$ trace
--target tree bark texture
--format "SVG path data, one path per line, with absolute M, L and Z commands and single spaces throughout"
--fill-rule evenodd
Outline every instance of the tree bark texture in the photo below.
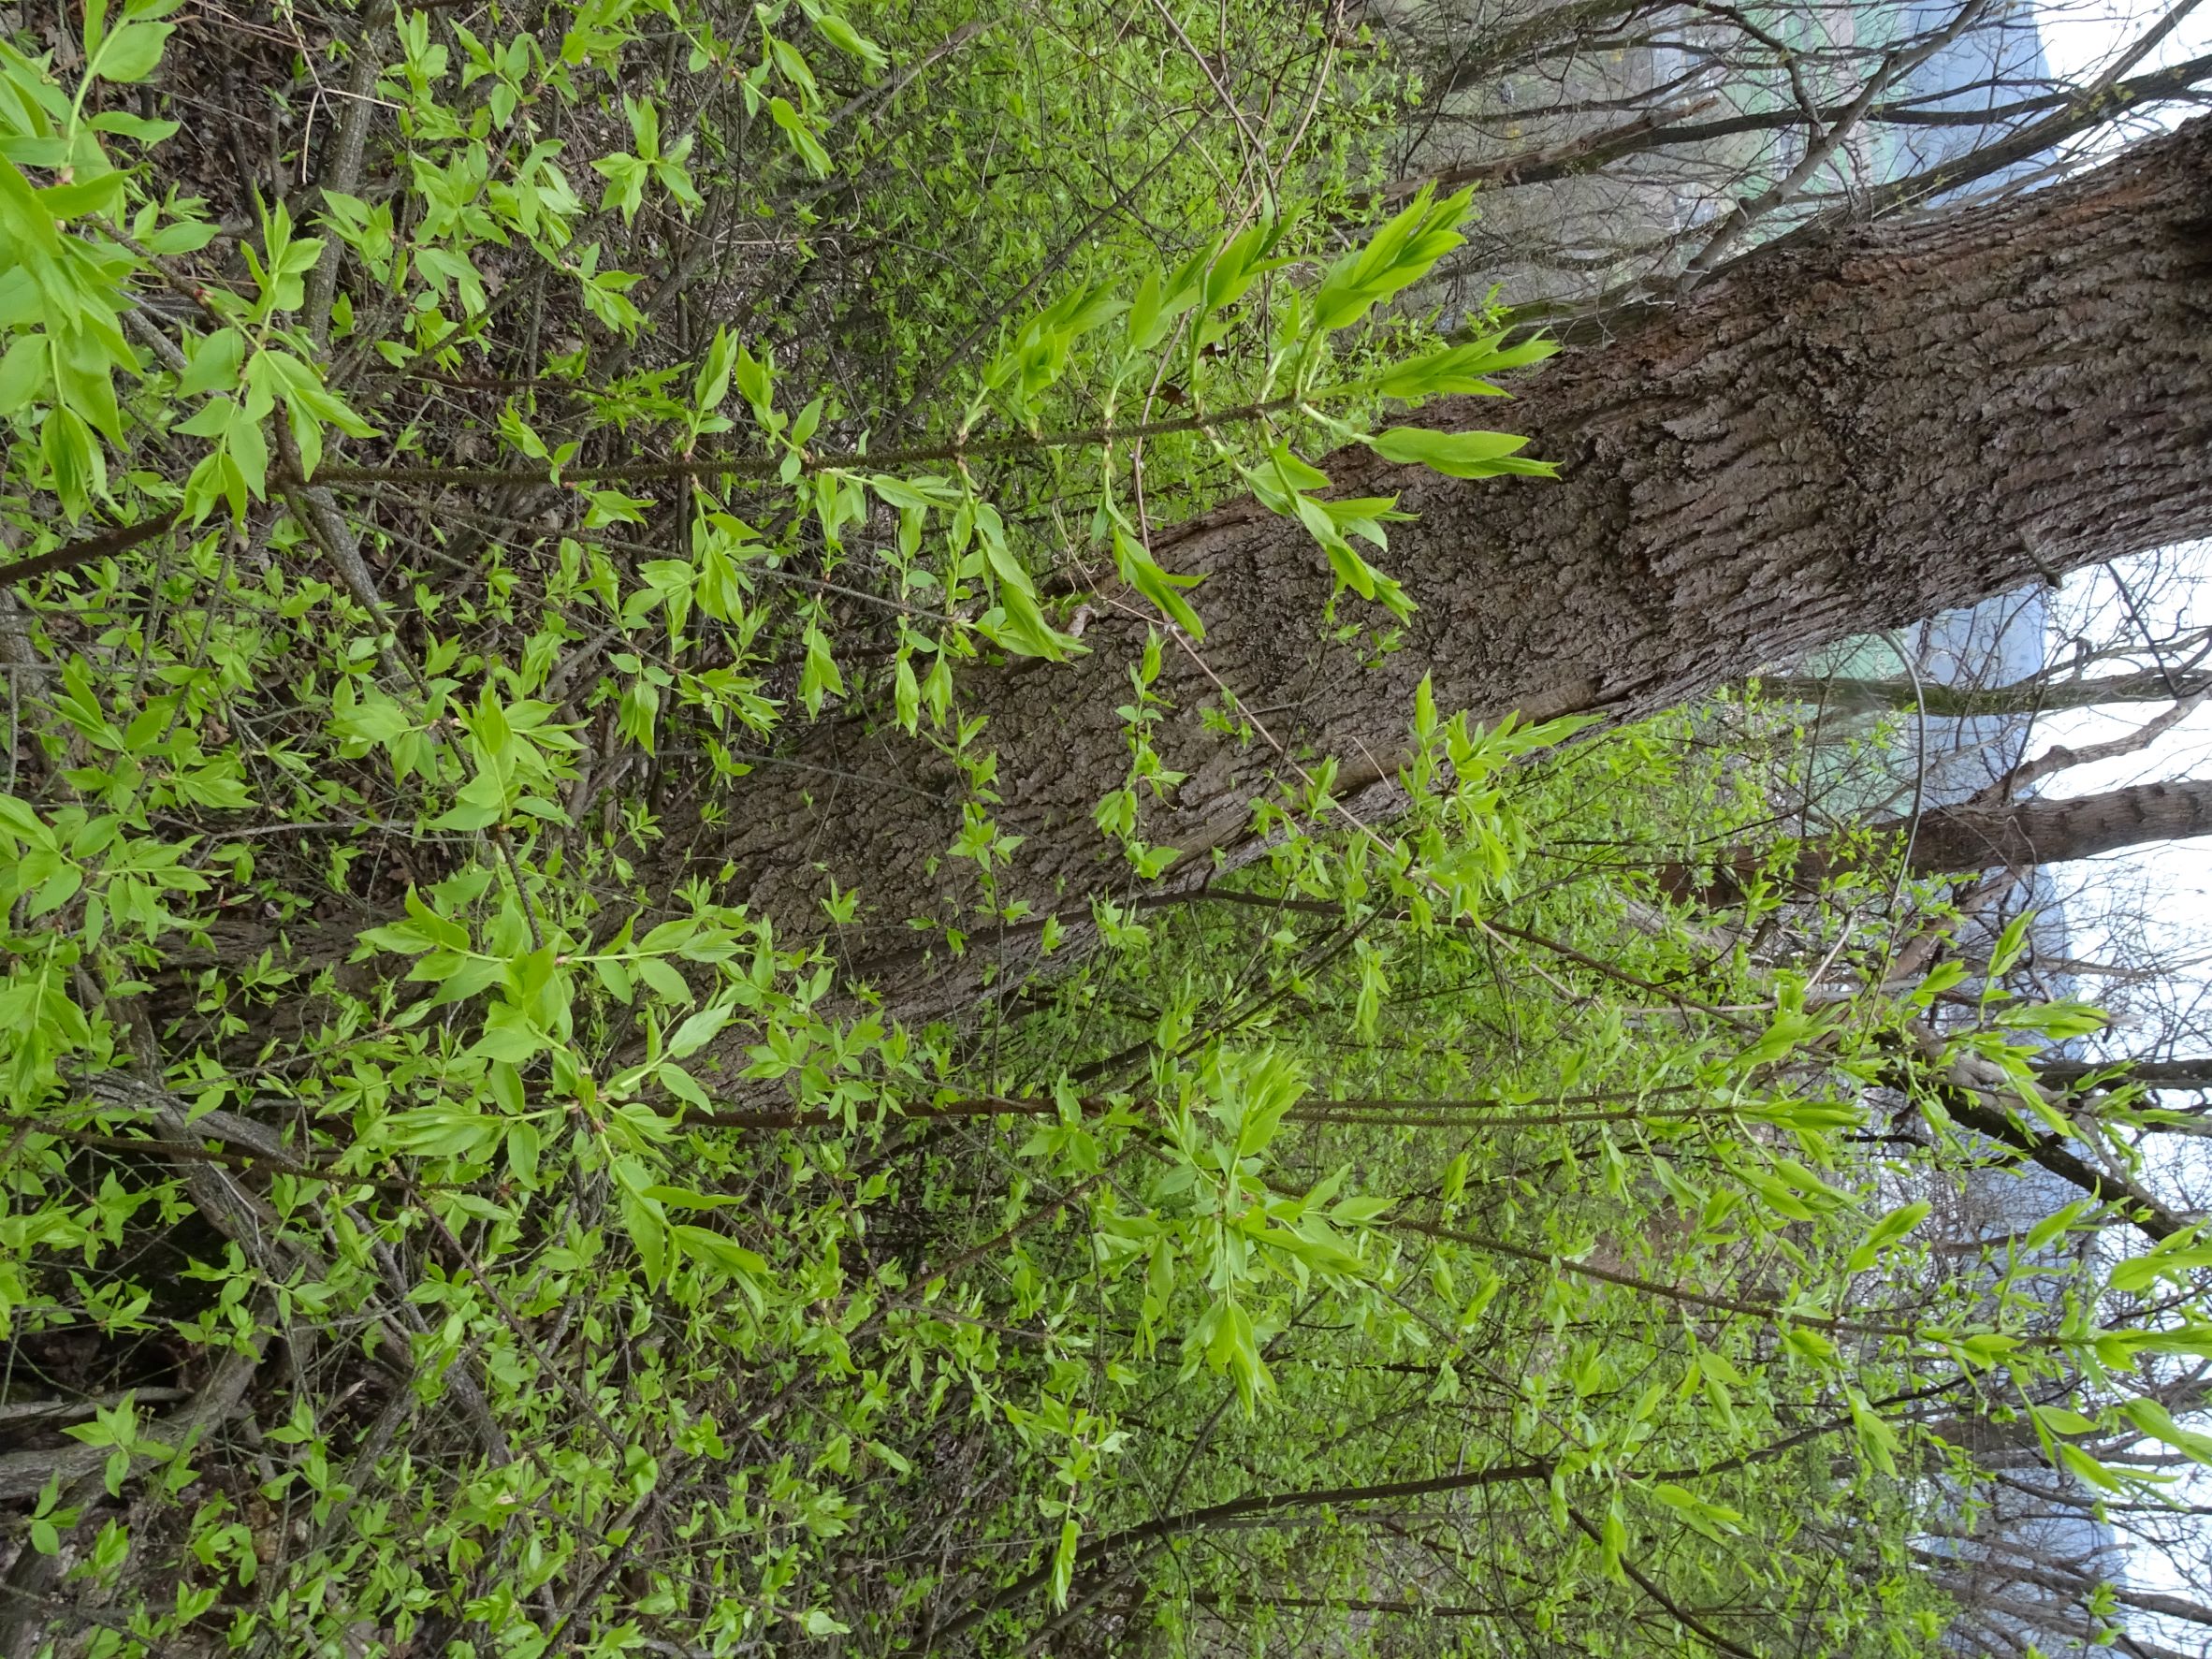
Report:
M 1228 738 L 1200 719 L 1228 691 L 1300 762 L 1338 761 L 1341 795 L 1389 781 L 1401 763 L 1417 682 L 1433 674 L 1438 704 L 1491 721 L 1509 713 L 1642 716 L 1845 635 L 1914 619 L 2078 566 L 2212 532 L 2212 124 L 2199 123 L 2074 181 L 2004 205 L 1884 223 L 1750 256 L 1603 349 L 1562 357 L 1532 380 L 1518 401 L 1445 400 L 1421 414 L 1436 429 L 1512 425 L 1563 478 L 1461 482 L 1349 450 L 1322 463 L 1343 491 L 1396 494 L 1419 521 L 1398 527 L 1381 563 L 1420 606 L 1392 651 L 1335 635 L 1326 560 L 1297 528 L 1245 502 L 1155 538 L 1162 564 L 1206 579 L 1192 596 L 1209 629 L 1202 647 L 1169 647 L 1157 691 L 1172 707 L 1155 739 L 1166 764 L 1188 776 L 1166 801 L 1146 800 L 1142 835 L 1183 850 L 1185 880 L 1249 837 L 1253 800 L 1283 783 L 1288 767 L 1266 742 Z M 974 866 L 943 857 L 962 821 L 957 773 L 926 747 L 853 710 L 814 721 L 707 822 L 676 816 L 656 880 L 698 872 L 792 933 L 820 935 L 829 880 L 861 893 L 860 921 L 837 933 L 851 966 L 890 968 L 913 950 L 908 917 L 955 917 L 979 895 Z M 1129 673 L 1146 628 L 1141 603 L 1106 595 L 1073 663 L 1025 661 L 970 669 L 967 691 L 997 761 L 997 822 L 1023 841 L 998 877 L 997 897 L 1081 916 L 1091 895 L 1131 885 L 1127 861 L 1092 825 L 1093 807 L 1125 777 Z

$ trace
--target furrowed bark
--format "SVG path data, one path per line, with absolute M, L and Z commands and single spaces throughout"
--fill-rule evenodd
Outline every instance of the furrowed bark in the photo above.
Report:
M 1297 529 L 1244 502 L 1156 538 L 1163 564 L 1207 579 L 1194 596 L 1209 633 L 1195 652 L 1170 646 L 1157 690 L 1173 708 L 1156 736 L 1164 762 L 1187 777 L 1166 802 L 1147 803 L 1142 834 L 1184 851 L 1186 880 L 1249 838 L 1251 807 L 1290 770 L 1266 744 L 1226 738 L 1199 718 L 1228 688 L 1302 765 L 1337 762 L 1341 797 L 1390 780 L 1400 763 L 1416 684 L 1433 674 L 1438 704 L 1487 720 L 1581 711 L 1639 717 L 1848 634 L 1909 621 L 2075 567 L 2212 531 L 2212 125 L 2201 122 L 2071 182 L 2014 202 L 1857 228 L 1750 256 L 1603 350 L 1553 363 L 1516 402 L 1444 400 L 1419 417 L 1439 429 L 1509 424 L 1563 470 L 1561 481 L 1463 482 L 1341 451 L 1325 467 L 1346 493 L 1393 493 L 1416 514 L 1382 559 L 1421 607 L 1391 652 L 1333 635 L 1326 561 Z M 979 895 L 974 865 L 943 856 L 962 824 L 957 773 L 924 748 L 852 714 L 816 721 L 712 822 L 675 822 L 655 881 L 695 872 L 798 935 L 820 935 L 830 880 L 862 895 L 860 920 L 837 931 L 850 967 L 886 975 L 912 965 L 909 917 L 959 918 Z M 1128 865 L 1092 826 L 1091 810 L 1128 765 L 1121 706 L 1146 624 L 1136 602 L 1101 608 L 1074 663 L 1011 662 L 969 675 L 996 766 L 997 822 L 1023 841 L 997 872 L 997 898 L 1081 916 L 1093 894 L 1129 888 Z

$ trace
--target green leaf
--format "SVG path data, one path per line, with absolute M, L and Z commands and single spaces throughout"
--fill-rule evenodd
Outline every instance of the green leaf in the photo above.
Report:
M 649 755 L 655 753 L 656 724 L 660 703 L 660 691 L 648 678 L 641 675 L 632 680 L 623 692 L 618 710 L 618 723 L 620 730 L 637 743 Z
M 1389 461 L 1421 465 L 1450 476 L 1473 479 L 1512 473 L 1546 476 L 1555 475 L 1551 464 L 1513 458 L 1528 441 L 1524 436 L 1480 430 L 1448 433 L 1419 428 L 1399 427 L 1386 430 L 1369 441 L 1372 448 Z
M 1885 1475 L 1896 1476 L 1897 1468 L 1894 1454 L 1900 1445 L 1896 1432 L 1855 1388 L 1847 1393 L 1850 1413 L 1863 1450 L 1877 1469 Z
M 1278 443 L 1270 446 L 1269 454 L 1278 479 L 1286 494 L 1297 494 L 1329 488 L 1332 481 L 1328 475 L 1295 454 L 1288 445 Z
M 1609 1501 L 1601 1523 L 1600 1541 L 1601 1567 L 1606 1576 L 1622 1584 L 1628 1582 L 1623 1564 L 1627 1540 L 1626 1522 L 1620 1498 L 1617 1494 Z
M 1201 578 L 1171 575 L 1153 560 L 1143 546 L 1118 522 L 1113 526 L 1112 539 L 1119 574 L 1162 614 L 1196 640 L 1203 641 L 1205 630 L 1197 615 L 1177 589 L 1196 585 Z
M 0 226 L 29 246 L 30 252 L 58 262 L 61 256 L 61 240 L 55 227 L 54 216 L 12 161 L 0 154 Z
M 1055 1608 L 1066 1608 L 1077 1556 L 1081 1535 L 1080 1524 L 1071 1514 L 1064 1519 L 1054 1556 L 1051 1579 L 1051 1599 Z
M 664 1279 L 670 1233 L 670 1230 L 657 1204 L 623 1184 L 618 1193 L 621 1222 L 635 1249 L 648 1288 L 657 1288 Z
M 910 735 L 917 734 L 921 699 L 919 683 L 913 669 L 910 650 L 902 648 L 895 662 L 895 707 L 899 725 Z
M 2198 1244 L 2193 1242 L 2200 1234 L 2196 1228 L 2168 1237 L 2145 1253 L 2116 1264 L 2109 1274 L 2108 1287 L 2115 1291 L 2134 1293 L 2144 1291 L 2161 1279 L 2184 1280 L 2195 1270 L 2212 1267 L 2212 1244 Z
M 1515 347 L 1500 349 L 1501 334 L 1492 336 L 1390 367 L 1376 381 L 1376 387 L 1384 396 L 1407 401 L 1441 394 L 1504 396 L 1507 394 L 1483 376 L 1534 364 L 1555 355 L 1559 348 L 1554 341 L 1532 340 Z
M 1998 1017 L 2001 1025 L 2011 1028 L 2033 1031 L 2056 1042 L 2103 1030 L 2109 1023 L 2109 1016 L 2103 1010 L 2086 1003 L 2064 999 L 2042 1003 L 2022 1003 L 2007 1009 Z
M 2086 1200 L 2068 1204 L 2039 1222 L 2030 1231 L 2025 1240 L 2025 1248 L 2030 1252 L 2039 1251 L 2070 1229 L 2092 1205 Z
M 181 129 L 181 124 L 175 121 L 148 119 L 124 111 L 109 111 L 94 116 L 89 124 L 94 130 L 119 135 L 151 146 L 162 142 Z
M 1272 217 L 1264 217 L 1233 239 L 1207 270 L 1202 290 L 1202 304 L 1208 313 L 1235 302 L 1261 274 L 1280 268 L 1288 261 L 1264 259 L 1265 253 L 1272 247 L 1280 227 Z
M 2052 1433 L 2061 1435 L 2078 1435 L 2094 1432 L 2096 1425 L 2090 1419 L 2069 1407 L 2046 1404 L 2032 1406 L 2032 1412 L 2037 1421 Z
M 831 653 L 829 642 L 819 627 L 809 623 L 804 636 L 805 654 L 800 685 L 801 698 L 810 715 L 818 715 L 826 696 L 843 697 L 847 690 L 841 673 Z
M 1346 1198 L 1332 1205 L 1328 1214 L 1332 1223 L 1342 1226 L 1367 1225 L 1375 1221 L 1390 1208 L 1394 1201 L 1388 1196 L 1364 1195 Z
M 818 178 L 827 177 L 831 167 L 830 158 L 808 122 L 784 97 L 772 97 L 769 106 L 772 120 L 784 133 L 789 142 L 810 172 Z
M 733 1280 L 747 1294 L 758 1312 L 765 1306 L 761 1284 L 769 1274 L 769 1265 L 762 1256 L 706 1228 L 680 1223 L 669 1227 L 668 1231 L 681 1253 L 694 1262 Z
M 678 1099 L 702 1111 L 710 1110 L 712 1103 L 708 1096 L 686 1070 L 672 1061 L 664 1061 L 657 1067 L 655 1074 L 661 1084 Z
M 1380 228 L 1364 247 L 1340 258 L 1328 271 L 1314 298 L 1314 321 L 1321 330 L 1335 331 L 1361 320 L 1375 303 L 1422 279 L 1440 257 L 1463 242 L 1455 226 L 1466 216 L 1473 192 L 1465 189 L 1442 202 L 1433 201 L 1432 190 L 1424 188 L 1409 206 Z
M 815 12 L 811 18 L 814 26 L 837 49 L 859 60 L 871 69 L 880 69 L 889 61 L 882 49 L 858 33 L 847 20 L 825 8 Z
M 88 71 L 109 82 L 131 83 L 145 80 L 158 65 L 173 25 L 166 22 L 128 22 L 107 35 L 92 53 Z
M 2098 1490 L 2112 1492 L 2123 1491 L 2127 1483 L 2125 1478 L 2069 1441 L 2060 1440 L 2052 1443 L 2061 1465 Z
M 2030 927 L 2035 918 L 2035 911 L 2023 911 L 2007 924 L 1992 949 L 1986 975 L 1991 982 L 2000 979 L 2017 962 L 2027 947 Z
M 232 390 L 237 387 L 245 354 L 245 341 L 239 329 L 226 327 L 194 339 L 187 366 L 177 386 L 179 396 L 193 396 L 218 390 Z
M 683 1021 L 670 1038 L 667 1052 L 672 1058 L 682 1059 L 696 1052 L 714 1039 L 728 1023 L 732 1011 L 726 1006 L 711 1005 L 694 1011 Z
M 666 960 L 654 956 L 639 958 L 633 966 L 635 975 L 665 1000 L 680 1005 L 688 1004 L 693 999 L 691 992 L 680 974 Z
M 1213 1370 L 1230 1372 L 1246 1413 L 1255 1411 L 1259 1394 L 1267 1389 L 1270 1379 L 1249 1316 L 1236 1297 L 1225 1294 L 1216 1298 L 1193 1332 L 1194 1337 L 1202 1344 L 1206 1360 Z
M 1784 1345 L 1794 1352 L 1816 1363 L 1825 1365 L 1836 1358 L 1835 1345 L 1823 1332 L 1800 1326 L 1792 1326 L 1784 1329 L 1782 1333 Z
M 715 1209 L 742 1205 L 749 1201 L 742 1196 L 707 1194 L 690 1188 L 656 1184 L 644 1188 L 645 1196 L 660 1203 L 692 1209 Z
M 1849 1258 L 1848 1272 L 1863 1273 L 1873 1265 L 1883 1248 L 1910 1233 L 1931 1213 L 1932 1205 L 1924 1200 L 1889 1212 L 1871 1226 Z
M 1649 1489 L 1652 1496 L 1677 1514 L 1695 1530 L 1715 1542 L 1724 1541 L 1725 1537 L 1741 1532 L 1742 1513 L 1728 1506 L 1706 1502 L 1678 1483 L 1657 1482 Z
M 51 383 L 51 341 L 42 333 L 26 333 L 16 338 L 0 357 L 0 417 L 14 414 L 46 391 Z
M 2212 1465 L 2212 1436 L 2185 1427 L 2178 1423 L 2163 1404 L 2146 1397 L 2129 1401 L 2120 1407 L 2122 1415 L 2145 1433 L 2180 1451 L 2199 1463 Z

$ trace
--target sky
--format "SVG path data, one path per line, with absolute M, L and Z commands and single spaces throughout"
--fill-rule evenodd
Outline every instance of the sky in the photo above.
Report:
M 2159 0 L 2053 0 L 2037 7 L 2037 23 L 2047 59 L 2057 76 L 2070 80 L 2095 73 L 2172 7 Z M 2212 39 L 2212 22 L 2192 10 L 2132 73 L 2140 73 L 2204 54 Z
M 2119 948 L 2137 955 L 2147 947 L 2162 958 L 2191 959 L 2212 951 L 2212 839 L 2160 843 L 2088 862 L 2096 877 L 2076 928 L 2075 955 L 2107 962 Z M 2078 796 L 2155 780 L 2212 777 L 2212 699 L 2139 753 L 2074 767 L 2055 777 L 2044 793 L 2058 797 Z M 2117 575 L 2136 597 L 2141 618 L 2157 635 L 2212 624 L 2212 542 L 2117 562 Z M 2133 625 L 2111 573 L 2090 569 L 2071 576 L 2058 604 L 2054 629 L 2060 648 L 2077 621 L 2093 639 Z M 2138 705 L 2077 711 L 2041 721 L 2030 749 L 2039 753 L 2057 743 L 2076 749 L 2122 737 L 2162 711 L 2158 705 Z M 2098 891 L 2115 901 L 2143 893 L 2151 901 L 2128 918 L 2144 931 L 2134 941 L 2118 939 L 2090 923 Z M 2077 886 L 2087 872 L 2067 871 Z M 2204 983 L 2204 967 L 2192 977 Z

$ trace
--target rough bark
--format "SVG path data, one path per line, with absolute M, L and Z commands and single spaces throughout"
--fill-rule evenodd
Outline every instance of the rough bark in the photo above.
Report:
M 1203 661 L 1171 645 L 1157 689 L 1174 709 L 1157 733 L 1162 758 L 1187 777 L 1169 802 L 1147 804 L 1143 836 L 1186 851 L 1185 878 L 1248 838 L 1252 801 L 1282 783 L 1286 767 L 1266 744 L 1225 738 L 1199 719 L 1225 685 L 1295 755 L 1340 762 L 1340 795 L 1389 780 L 1398 765 L 1417 681 L 1433 673 L 1439 704 L 1476 715 L 1645 714 L 1844 635 L 1908 621 L 2068 569 L 2212 531 L 2212 125 L 2199 123 L 2074 182 L 2012 203 L 1868 226 L 1749 257 L 1605 349 L 1551 364 L 1514 404 L 1446 400 L 1422 413 L 1435 428 L 1513 425 L 1563 471 L 1561 481 L 1463 482 L 1342 452 L 1325 464 L 1342 489 L 1396 494 L 1419 522 L 1400 527 L 1384 559 L 1421 607 L 1393 652 L 1338 638 L 1323 618 L 1332 588 L 1324 560 L 1297 529 L 1244 502 L 1157 538 L 1165 565 L 1207 578 L 1193 598 L 1209 623 Z M 862 892 L 860 922 L 837 931 L 849 963 L 886 972 L 914 943 L 908 918 L 960 915 L 978 896 L 974 865 L 944 858 L 962 822 L 955 770 L 924 748 L 852 712 L 817 721 L 709 822 L 675 821 L 658 880 L 694 871 L 793 931 L 817 934 L 829 881 Z M 1128 866 L 1091 824 L 1093 806 L 1124 777 L 1128 670 L 1145 628 L 1136 612 L 1104 604 L 1073 663 L 1014 662 L 970 673 L 970 693 L 997 762 L 997 819 L 1024 841 L 998 873 L 997 898 L 1081 915 L 1093 893 L 1128 888 Z

